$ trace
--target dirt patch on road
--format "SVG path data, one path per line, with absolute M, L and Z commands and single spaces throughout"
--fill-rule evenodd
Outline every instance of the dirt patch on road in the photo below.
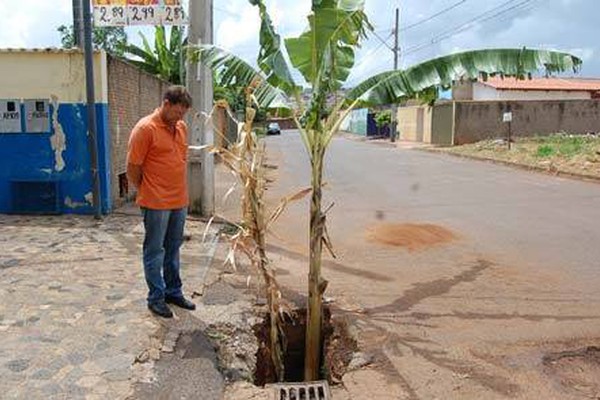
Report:
M 407 248 L 410 251 L 422 250 L 426 248 L 451 242 L 458 238 L 456 234 L 445 228 L 437 225 L 429 224 L 416 224 L 412 223 L 392 224 L 387 223 L 372 226 L 367 231 L 367 237 L 370 241 L 387 245 Z

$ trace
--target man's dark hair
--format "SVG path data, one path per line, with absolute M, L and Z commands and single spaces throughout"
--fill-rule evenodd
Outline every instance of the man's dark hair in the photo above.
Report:
M 173 85 L 168 88 L 165 92 L 163 96 L 163 100 L 167 100 L 170 104 L 174 105 L 179 104 L 189 108 L 192 106 L 192 100 L 191 96 L 185 87 L 180 85 Z

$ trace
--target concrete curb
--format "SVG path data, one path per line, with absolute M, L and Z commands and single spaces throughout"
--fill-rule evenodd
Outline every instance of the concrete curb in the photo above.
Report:
M 541 167 L 515 163 L 513 162 L 484 157 L 480 157 L 471 155 L 447 152 L 442 150 L 438 150 L 435 148 L 413 148 L 413 150 L 423 151 L 425 152 L 437 154 L 442 154 L 455 157 L 491 163 L 510 167 L 523 170 L 541 173 L 548 175 L 579 180 L 596 183 L 600 183 L 600 176 L 587 175 L 563 171 L 551 171 Z

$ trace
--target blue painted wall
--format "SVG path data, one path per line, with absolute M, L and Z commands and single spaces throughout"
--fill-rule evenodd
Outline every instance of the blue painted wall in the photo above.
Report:
M 0 133 L 0 213 L 10 213 L 15 211 L 13 207 L 13 181 L 57 181 L 59 189 L 59 213 L 94 214 L 93 206 L 85 199 L 85 195 L 92 192 L 91 169 L 87 132 L 87 105 L 72 103 L 70 104 L 60 104 L 58 110 L 58 119 L 66 138 L 66 149 L 62 154 L 66 166 L 60 171 L 56 170 L 55 154 L 52 148 L 50 138 L 55 134 L 52 122 L 48 133 Z M 110 187 L 110 150 L 108 116 L 108 104 L 96 104 L 98 127 L 99 174 L 101 186 L 101 207 L 104 214 L 111 212 Z

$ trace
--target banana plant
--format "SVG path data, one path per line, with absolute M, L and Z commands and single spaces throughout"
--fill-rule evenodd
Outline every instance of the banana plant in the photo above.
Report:
M 368 78 L 354 87 L 343 99 L 333 106 L 328 105 L 327 98 L 343 86 L 356 60 L 356 50 L 372 28 L 364 9 L 364 0 L 313 0 L 306 31 L 297 37 L 288 38 L 283 41 L 290 63 L 286 59 L 280 36 L 276 33 L 263 0 L 248 0 L 257 7 L 262 21 L 259 34 L 260 48 L 257 63 L 259 70 L 255 70 L 237 56 L 215 46 L 209 45 L 193 49 L 193 53 L 204 64 L 223 73 L 238 84 L 247 85 L 254 80 L 258 82 L 257 97 L 262 106 L 267 106 L 280 93 L 285 93 L 296 106 L 296 122 L 310 159 L 311 169 L 310 236 L 305 367 L 304 376 L 307 381 L 318 379 L 322 347 L 322 300 L 327 284 L 321 273 L 321 261 L 324 248 L 333 253 L 326 227 L 326 210 L 322 208 L 323 160 L 329 143 L 345 117 L 360 100 L 373 104 L 390 104 L 411 98 L 427 98 L 438 89 L 450 87 L 452 83 L 461 80 L 471 80 L 496 75 L 525 78 L 531 73 L 542 70 L 553 73 L 579 69 L 582 60 L 570 54 L 552 51 L 527 49 L 485 49 L 449 55 L 415 65 L 407 69 L 384 72 Z M 292 80 L 291 67 L 300 72 L 312 90 L 310 101 L 305 106 L 300 99 L 300 87 Z
M 124 54 L 127 58 L 127 60 L 141 69 L 153 75 L 157 76 L 174 84 L 183 84 L 185 80 L 184 58 L 185 52 L 182 51 L 187 41 L 183 36 L 183 30 L 176 26 L 171 27 L 168 39 L 165 26 L 156 26 L 154 34 L 154 47 L 150 46 L 149 42 L 145 35 L 140 32 L 142 43 L 142 47 L 132 44 L 126 44 L 124 47 Z

